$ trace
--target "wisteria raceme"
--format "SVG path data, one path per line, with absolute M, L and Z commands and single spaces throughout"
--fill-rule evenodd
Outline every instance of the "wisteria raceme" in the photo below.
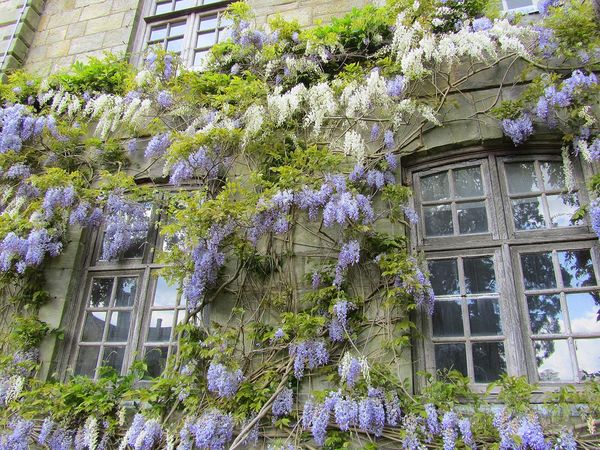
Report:
M 362 399 L 359 404 L 359 413 L 358 417 L 359 421 L 359 426 L 363 431 L 379 436 L 382 434 L 385 423 L 385 410 L 381 399 L 376 397 L 368 397 Z
M 387 425 L 394 427 L 400 424 L 402 412 L 398 396 L 395 393 L 390 396 L 385 398 L 384 402 L 386 418 Z
M 321 276 L 319 272 L 316 271 L 312 273 L 311 280 L 311 285 L 314 290 L 318 289 L 321 285 Z
M 227 398 L 233 397 L 237 391 L 240 383 L 243 379 L 243 372 L 239 369 L 235 370 L 231 370 L 222 364 L 212 361 L 208 369 L 207 378 L 208 390 L 220 397 Z
M 29 445 L 28 441 L 33 427 L 33 422 L 21 419 L 14 419 L 8 424 L 7 434 L 0 434 L 0 448 L 10 450 L 25 450 L 29 449 Z
M 483 31 L 491 29 L 493 27 L 493 23 L 489 18 L 485 17 L 480 17 L 482 18 L 477 18 L 473 20 L 471 25 L 474 32 Z
M 426 419 L 427 429 L 431 435 L 437 435 L 440 431 L 437 409 L 433 404 L 425 404 Z
M 106 227 L 101 259 L 110 260 L 116 259 L 126 251 L 136 246 L 141 246 L 146 239 L 149 228 L 149 212 L 145 204 L 136 202 L 126 198 L 121 192 L 115 192 L 109 195 L 106 205 Z
M 411 207 L 407 206 L 403 206 L 402 209 L 404 213 L 410 224 L 417 224 L 419 221 L 418 213 Z
M 285 335 L 285 333 L 283 329 L 282 328 L 278 328 L 275 332 L 274 334 L 273 341 L 278 341 L 282 339 Z
M 46 417 L 43 422 L 37 440 L 38 444 L 42 445 L 46 444 L 54 427 L 54 421 L 50 417 Z
M 404 76 L 399 75 L 392 79 L 387 82 L 387 92 L 390 97 L 399 97 L 402 95 L 405 88 L 406 82 Z
M 88 201 L 81 201 L 72 211 L 69 218 L 69 224 L 73 225 L 77 224 L 82 226 L 95 228 L 100 226 L 104 218 L 104 215 L 101 209 L 97 207 L 92 207 Z
M 61 252 L 62 244 L 57 241 L 55 237 L 51 236 L 45 228 L 31 230 L 27 238 L 20 238 L 14 232 L 9 232 L 0 244 L 0 270 L 6 272 L 12 268 L 13 263 L 18 273 L 23 273 L 28 266 L 38 266 L 43 262 L 45 255 L 56 256 Z
M 351 398 L 347 397 L 339 400 L 335 403 L 334 410 L 334 415 L 336 423 L 342 431 L 347 431 L 358 423 L 358 419 L 359 407 L 357 402 Z
M 470 420 L 467 418 L 463 418 L 458 421 L 458 427 L 460 431 L 463 442 L 472 449 L 474 450 L 476 449 L 476 445 L 473 437 Z
M 533 450 L 551 450 L 551 444 L 546 441 L 542 428 L 537 418 L 523 417 L 520 422 L 518 431 L 523 447 Z
M 392 131 L 387 129 L 384 133 L 384 143 L 385 147 L 389 150 L 392 150 L 394 147 L 394 135 Z
M 328 326 L 329 338 L 334 342 L 340 342 L 344 340 L 345 331 L 344 327 L 336 317 L 333 317 L 330 321 Z
M 157 98 L 157 103 L 163 108 L 170 108 L 173 104 L 173 99 L 171 94 L 167 91 L 163 90 L 158 93 Z
M 334 285 L 339 287 L 342 284 L 345 272 L 347 268 L 358 263 L 360 259 L 360 244 L 356 239 L 343 244 L 339 254 L 335 274 Z
M 284 388 L 277 396 L 273 402 L 272 407 L 272 413 L 274 417 L 280 417 L 285 416 L 291 413 L 293 406 L 293 393 L 292 389 L 288 388 Z
M 541 0 L 537 3 L 537 7 L 541 15 L 544 16 L 548 14 L 550 6 L 551 7 L 556 6 L 559 2 L 559 0 Z
M 212 409 L 205 412 L 196 422 L 188 421 L 180 433 L 181 441 L 186 445 L 178 447 L 180 450 L 191 449 L 194 444 L 198 449 L 219 450 L 224 450 L 233 436 L 233 431 L 234 425 L 232 415 L 224 413 L 216 409 Z
M 299 379 L 303 378 L 305 368 L 312 369 L 326 364 L 329 360 L 329 354 L 324 342 L 321 340 L 308 340 L 290 345 L 289 350 L 289 354 L 294 357 L 294 373 L 296 378 Z
M 516 119 L 504 119 L 502 122 L 502 128 L 505 134 L 510 137 L 515 145 L 523 143 L 533 132 L 533 124 L 530 117 L 527 115 L 523 115 Z
M 442 433 L 443 445 L 444 450 L 454 450 L 456 445 L 456 440 L 458 436 L 457 428 L 458 422 L 458 418 L 455 412 L 450 411 L 445 413 L 444 414 L 441 424 L 442 429 Z
M 10 179 L 23 179 L 23 180 L 27 178 L 31 175 L 31 171 L 30 167 L 21 163 L 19 163 L 12 166 L 4 173 L 4 177 Z
M 420 422 L 420 418 L 416 416 L 411 414 L 403 417 L 402 424 L 404 431 L 404 436 L 402 440 L 402 448 L 408 450 L 421 450 L 425 448 L 421 443 L 419 439 L 419 431 L 421 430 L 422 426 Z
M 158 157 L 163 155 L 167 149 L 171 145 L 171 141 L 167 133 L 163 133 L 153 137 L 148 143 L 144 155 L 147 158 L 153 158 Z
M 71 186 L 67 186 L 65 187 L 57 187 L 48 189 L 45 194 L 42 206 L 46 219 L 50 219 L 54 216 L 56 207 L 65 208 L 69 208 L 75 202 L 76 196 L 75 189 Z

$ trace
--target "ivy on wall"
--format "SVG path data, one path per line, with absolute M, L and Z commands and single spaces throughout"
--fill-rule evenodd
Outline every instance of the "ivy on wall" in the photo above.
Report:
M 590 162 L 600 158 L 598 114 L 600 29 L 590 1 L 543 2 L 541 21 L 521 24 L 520 17 L 502 17 L 486 0 L 416 2 L 392 1 L 384 8 L 369 6 L 315 29 L 301 30 L 296 23 L 273 19 L 267 29 L 254 28 L 247 5 L 231 4 L 232 39 L 214 47 L 203 71 L 187 71 L 174 55 L 150 48 L 139 70 L 114 56 L 91 60 L 44 80 L 17 72 L 1 88 L 0 166 L 1 170 L 0 265 L 3 286 L 24 287 L 13 303 L 24 306 L 12 334 L 13 352 L 3 357 L 0 384 L 3 431 L 0 448 L 19 449 L 35 444 L 52 448 L 219 449 L 258 445 L 271 448 L 427 448 L 571 449 L 597 447 L 598 385 L 593 380 L 580 391 L 566 387 L 549 397 L 545 413 L 529 404 L 534 387 L 519 378 L 505 377 L 494 386 L 504 407 L 494 407 L 469 391 L 468 380 L 453 372 L 426 377 L 426 386 L 417 397 L 397 369 L 416 334 L 413 311 L 431 313 L 434 297 L 424 266 L 397 231 L 419 220 L 409 205 L 410 191 L 399 181 L 399 157 L 420 148 L 427 131 L 443 126 L 452 97 L 483 71 L 502 79 L 497 95 L 510 87 L 503 72 L 517 63 L 536 73 L 518 99 L 495 104 L 477 114 L 497 117 L 498 125 L 516 146 L 524 142 L 537 130 L 555 129 L 563 138 L 566 174 L 574 154 Z M 181 287 L 187 302 L 186 320 L 178 328 L 178 349 L 161 377 L 141 385 L 145 364 L 137 361 L 125 377 L 103 367 L 97 381 L 75 376 L 63 382 L 35 380 L 38 344 L 51 330 L 36 319 L 36 309 L 46 298 L 39 276 L 45 264 L 62 253 L 69 227 L 104 228 L 103 259 L 114 260 L 146 238 L 150 225 L 146 214 L 148 201 L 161 208 L 160 232 L 171 245 L 160 255 L 164 276 Z M 228 318 L 207 324 L 200 319 L 208 304 L 227 309 Z M 571 415 L 574 404 L 587 423 L 575 433 L 558 417 Z M 595 203 L 576 214 L 591 213 L 594 229 L 600 233 L 600 206 Z M 312 248 L 303 275 L 297 276 L 301 248 Z M 366 350 L 374 336 L 381 344 L 376 351 Z M 167 191 L 158 188 L 166 184 L 181 188 Z

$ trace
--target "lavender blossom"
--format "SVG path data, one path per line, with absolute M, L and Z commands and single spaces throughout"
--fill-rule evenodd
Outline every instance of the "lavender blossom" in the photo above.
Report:
M 502 122 L 502 128 L 505 134 L 510 137 L 515 145 L 523 143 L 533 132 L 533 123 L 528 115 L 523 115 L 516 119 L 504 119 Z
M 116 192 L 109 195 L 106 206 L 106 228 L 102 252 L 102 259 L 109 260 L 113 260 L 117 258 L 126 251 L 136 246 L 141 246 L 145 242 L 149 229 L 149 223 L 148 210 L 145 204 L 135 202 L 126 198 L 121 192 Z
M 157 102 L 161 107 L 166 109 L 171 107 L 173 104 L 173 98 L 171 94 L 167 91 L 163 90 L 158 93 L 157 98 Z
M 476 450 L 476 444 L 475 444 L 471 428 L 471 421 L 467 418 L 463 418 L 458 421 L 458 427 L 460 431 L 462 439 L 465 445 L 469 446 L 471 449 Z
M 368 397 L 361 400 L 359 404 L 359 426 L 361 430 L 373 434 L 378 437 L 382 434 L 385 423 L 385 412 L 383 404 L 379 398 L 372 397 Z
M 440 428 L 438 418 L 437 410 L 433 404 L 425 404 L 425 410 L 427 418 L 427 423 L 426 421 L 428 431 L 432 435 L 436 435 L 440 432 Z
M 360 259 L 360 245 L 358 241 L 354 240 L 343 244 L 340 252 L 338 256 L 338 262 L 336 268 L 336 273 L 334 281 L 334 286 L 340 287 L 343 281 L 345 271 L 349 267 L 358 263 Z
M 396 98 L 401 96 L 404 90 L 406 82 L 404 76 L 398 75 L 393 79 L 387 81 L 387 92 L 390 97 Z
M 374 124 L 371 129 L 370 134 L 370 140 L 373 141 L 377 140 L 377 139 L 379 136 L 380 131 L 380 127 L 378 124 Z
M 186 444 L 185 448 L 192 448 L 191 438 L 193 437 L 193 442 L 197 448 L 212 450 L 224 450 L 233 437 L 233 417 L 229 414 L 225 414 L 215 408 L 206 412 L 195 422 L 188 422 L 180 434 L 182 443 Z
M 441 425 L 442 429 L 443 446 L 444 450 L 454 450 L 456 445 L 456 441 L 458 434 L 456 429 L 458 424 L 458 418 L 455 412 L 450 411 L 445 413 L 442 419 Z
M 293 393 L 292 389 L 288 388 L 284 388 L 277 396 L 273 402 L 272 406 L 272 410 L 273 416 L 277 418 L 288 415 L 291 413 L 293 406 Z
M 353 426 L 357 425 L 358 421 L 359 407 L 358 403 L 349 397 L 338 400 L 335 404 L 334 409 L 334 415 L 336 423 L 342 431 L 348 431 Z
M 237 371 L 230 370 L 222 364 L 212 361 L 207 372 L 207 376 L 208 390 L 220 397 L 225 398 L 232 398 L 236 393 L 240 383 L 243 379 L 242 371 L 238 369 Z
M 305 368 L 311 369 L 327 364 L 330 357 L 324 342 L 320 340 L 307 340 L 289 346 L 289 354 L 294 357 L 294 375 L 299 380 L 303 377 Z
M 147 146 L 144 154 L 145 158 L 153 158 L 162 156 L 171 144 L 168 134 L 164 133 L 155 136 L 150 140 Z
M 472 23 L 472 28 L 474 32 L 485 31 L 490 29 L 494 26 L 492 22 L 489 18 L 485 17 L 481 17 L 481 18 L 474 19 Z
M 394 135 L 392 131 L 387 129 L 384 133 L 384 143 L 385 147 L 389 150 L 392 150 L 394 147 Z

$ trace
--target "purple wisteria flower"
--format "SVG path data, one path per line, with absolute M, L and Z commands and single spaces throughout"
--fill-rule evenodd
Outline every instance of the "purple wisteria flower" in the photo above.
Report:
M 485 31 L 490 29 L 493 27 L 493 23 L 489 18 L 485 17 L 481 17 L 481 18 L 474 19 L 472 23 L 472 28 L 474 32 Z
M 291 413 L 293 406 L 293 393 L 292 389 L 288 388 L 284 388 L 277 396 L 273 402 L 272 407 L 272 412 L 273 416 L 277 418 L 288 415 Z
M 559 4 L 559 0 L 541 0 L 537 3 L 537 7 L 541 15 L 544 16 L 548 14 L 550 6 L 551 7 L 553 7 L 558 5 Z
M 440 431 L 438 415 L 436 407 L 432 404 L 425 404 L 426 419 L 426 423 L 428 431 L 432 435 L 437 435 Z
M 399 425 L 401 419 L 402 411 L 400 406 L 400 402 L 398 397 L 394 392 L 390 398 L 386 398 L 384 403 L 385 407 L 386 419 L 388 425 L 394 427 Z
M 377 395 L 370 395 L 360 401 L 359 406 L 359 417 L 358 415 L 360 429 L 368 433 L 373 434 L 378 437 L 382 434 L 385 423 L 385 409 L 382 401 Z
M 463 418 L 458 421 L 458 427 L 460 431 L 462 439 L 465 445 L 469 446 L 472 450 L 476 450 L 476 445 L 473 437 L 470 420 L 467 418 Z
M 510 137 L 514 144 L 517 145 L 523 143 L 533 132 L 533 124 L 530 117 L 527 115 L 523 115 L 516 119 L 504 119 L 502 122 L 502 128 L 505 134 Z
M 410 224 L 417 224 L 419 221 L 419 217 L 417 212 L 411 207 L 407 206 L 403 206 L 402 209 L 406 217 Z
M 294 357 L 294 375 L 299 380 L 303 377 L 305 368 L 312 369 L 325 365 L 329 360 L 329 355 L 325 343 L 321 340 L 306 340 L 289 346 L 289 354 Z
M 173 57 L 171 54 L 167 54 L 164 56 L 163 63 L 164 61 L 163 77 L 167 80 L 168 80 L 172 77 L 173 73 Z
M 450 411 L 445 413 L 442 419 L 441 425 L 442 429 L 442 433 L 443 445 L 444 450 L 455 450 L 456 440 L 458 436 L 457 428 L 458 422 L 458 417 L 454 411 Z
M 56 208 L 68 208 L 72 206 L 76 199 L 76 192 L 73 186 L 68 186 L 66 187 L 57 187 L 48 189 L 45 194 L 42 204 L 42 208 L 46 219 L 50 219 L 54 216 Z
M 211 409 L 206 412 L 199 418 L 196 421 L 188 420 L 180 432 L 180 445 L 178 450 L 182 450 L 186 449 L 191 450 L 194 446 L 201 449 L 218 450 L 224 450 L 233 437 L 233 432 L 234 424 L 232 414 L 226 414 L 216 409 Z
M 169 136 L 166 132 L 153 137 L 149 142 L 147 146 L 144 154 L 145 158 L 153 158 L 162 156 L 171 144 Z
M 32 229 L 26 239 L 18 236 L 13 232 L 9 232 L 0 243 L 0 270 L 5 272 L 10 270 L 14 266 L 18 273 L 23 273 L 27 267 L 32 267 L 39 266 L 43 261 L 46 255 L 57 256 L 62 249 L 62 244 L 49 234 L 48 229 Z
M 394 134 L 392 130 L 386 130 L 384 133 L 384 143 L 385 147 L 389 150 L 392 150 L 394 147 Z
M 358 424 L 359 407 L 358 402 L 349 397 L 345 397 L 336 402 L 334 408 L 334 415 L 336 423 L 342 431 L 348 431 L 352 427 Z
M 222 364 L 212 361 L 207 372 L 207 376 L 208 390 L 222 398 L 232 398 L 236 393 L 240 383 L 243 379 L 243 374 L 241 370 L 231 370 Z
M 388 96 L 396 98 L 402 95 L 405 88 L 406 82 L 404 77 L 398 74 L 394 79 L 388 80 L 386 85 Z
M 31 174 L 31 170 L 29 166 L 25 164 L 21 163 L 17 163 L 12 166 L 4 173 L 4 177 L 10 179 L 18 179 L 23 180 L 28 178 Z
M 166 109 L 171 107 L 173 104 L 173 98 L 171 94 L 167 91 L 163 90 L 158 93 L 157 98 L 157 102 L 161 107 Z
M 596 199 L 591 203 L 589 212 L 591 220 L 592 227 L 595 233 L 600 237 L 600 199 Z
M 340 287 L 343 281 L 345 272 L 346 272 L 347 268 L 358 263 L 360 259 L 360 244 L 356 239 L 343 244 L 340 252 L 338 256 L 338 262 L 336 267 L 335 276 L 333 284 L 338 287 Z
M 378 124 L 374 124 L 371 129 L 370 134 L 370 140 L 373 141 L 377 140 L 377 139 L 379 136 L 380 131 L 380 127 Z
M 81 226 L 96 228 L 100 226 L 104 218 L 104 215 L 101 209 L 97 207 L 92 207 L 88 201 L 81 201 L 72 211 L 69 218 L 69 224 L 73 225 L 77 224 Z
M 115 192 L 109 195 L 106 205 L 106 228 L 102 252 L 102 259 L 109 260 L 113 260 L 119 257 L 126 251 L 137 246 L 142 246 L 146 239 L 149 229 L 149 210 L 147 205 L 143 203 L 139 203 L 126 198 L 121 192 Z

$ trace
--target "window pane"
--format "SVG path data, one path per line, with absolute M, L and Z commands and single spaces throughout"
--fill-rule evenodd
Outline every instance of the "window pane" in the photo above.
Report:
M 146 347 L 145 360 L 147 364 L 147 372 L 148 376 L 152 378 L 160 376 L 166 366 L 166 364 L 168 353 L 168 347 Z
M 564 322 L 561 307 L 559 295 L 547 295 L 527 296 L 527 303 L 529 314 L 531 329 L 532 334 L 556 334 L 565 332 Z
M 598 322 L 598 313 L 600 309 L 600 293 L 575 293 L 566 295 L 566 299 L 572 333 L 596 333 L 600 331 L 600 322 Z
M 87 312 L 85 321 L 81 340 L 84 342 L 97 342 L 102 341 L 105 323 L 106 323 L 106 312 Z
M 171 336 L 171 332 L 173 325 L 174 311 L 153 311 L 151 317 L 147 338 L 148 341 L 161 342 L 169 341 Z
M 166 24 L 161 26 L 153 27 L 152 26 L 150 34 L 149 41 L 153 42 L 156 41 L 162 41 L 166 36 L 167 32 L 167 28 Z
M 91 377 L 95 376 L 95 371 L 98 359 L 100 347 L 96 346 L 83 346 L 79 348 L 79 352 L 76 363 L 75 368 L 75 375 L 81 375 Z
M 138 258 L 142 258 L 143 256 L 145 245 L 145 236 L 141 237 L 134 238 L 134 241 L 128 249 L 124 251 L 122 257 L 126 259 Z
M 510 11 L 510 9 L 514 9 L 528 7 L 532 7 L 533 5 L 532 0 L 506 0 L 507 7 Z
M 425 230 L 427 236 L 441 236 L 453 234 L 452 216 L 451 205 L 439 205 L 435 206 L 424 207 L 424 212 Z
M 203 62 L 205 58 L 208 53 L 208 51 L 197 51 L 199 52 L 195 52 L 193 66 L 196 67 L 202 66 Z
M 200 48 L 205 47 L 209 47 L 215 44 L 215 39 L 216 35 L 215 32 L 206 32 L 208 33 L 204 33 L 198 34 L 196 45 L 196 47 Z
M 538 373 L 541 381 L 547 382 L 556 381 L 573 381 L 574 377 L 568 344 L 566 340 L 538 340 L 533 342 L 536 356 L 536 361 L 538 368 Z
M 176 39 L 167 41 L 166 50 L 169 51 L 177 53 L 181 52 L 183 44 L 183 38 L 178 38 Z
M 175 3 L 175 10 L 179 10 L 195 6 L 195 2 L 192 0 L 177 0 Z
M 433 327 L 433 335 L 437 337 L 460 336 L 464 336 L 463 324 L 460 300 L 454 300 L 452 301 L 436 301 L 434 305 L 434 312 L 432 317 Z
M 552 255 L 549 251 L 545 253 L 541 253 L 521 254 L 521 261 L 523 272 L 525 288 L 527 290 L 556 288 L 556 283 L 552 259 Z
M 564 194 L 560 195 L 547 195 L 547 199 L 550 215 L 550 219 L 552 226 L 572 226 L 570 219 L 575 212 L 579 207 L 578 199 L 576 194 Z
M 135 300 L 137 285 L 137 277 L 119 277 L 117 281 L 117 289 L 115 301 L 115 306 L 133 306 Z
M 206 31 L 211 29 L 215 29 L 217 26 L 217 15 L 215 14 L 216 15 L 205 16 L 201 17 L 198 29 L 198 31 Z
M 457 205 L 457 210 L 460 234 L 481 233 L 488 231 L 487 217 L 485 203 L 486 202 L 470 202 L 468 203 L 461 203 Z
M 158 277 L 156 287 L 154 298 L 153 305 L 158 306 L 175 306 L 177 299 L 177 288 L 175 285 L 171 286 L 167 283 L 166 279 L 162 277 Z
M 223 28 L 219 30 L 218 38 L 218 42 L 220 43 L 225 41 L 232 36 L 231 35 L 232 32 L 230 28 Z
M 170 26 L 169 35 L 169 37 L 184 36 L 186 27 L 186 23 L 185 21 L 181 21 L 181 22 L 172 23 Z
M 125 352 L 125 347 L 105 347 L 103 356 L 102 365 L 107 366 L 113 367 L 119 374 L 122 368 Z
M 468 309 L 471 335 L 476 336 L 483 336 L 498 335 L 502 334 L 499 303 L 498 304 L 498 299 L 470 299 L 468 302 Z
M 580 372 L 578 376 L 582 379 L 598 378 L 600 375 L 600 339 L 575 339 L 575 345 L 576 353 Z
M 511 194 L 515 194 L 540 191 L 535 172 L 534 162 L 524 162 L 522 163 L 510 163 L 505 165 L 509 191 Z
M 496 292 L 496 284 L 493 258 L 489 256 L 483 257 L 464 258 L 463 263 L 465 278 L 465 287 L 467 293 L 481 293 Z
M 544 184 L 544 188 L 547 190 L 559 190 L 566 189 L 564 177 L 563 164 L 560 162 L 540 162 L 540 167 Z
M 113 283 L 113 278 L 95 278 L 92 282 L 91 294 L 90 299 L 89 306 L 94 307 L 100 308 L 109 306 L 110 299 L 112 291 Z
M 482 196 L 484 195 L 483 184 L 481 174 L 480 166 L 478 166 L 454 170 L 455 192 L 456 197 L 460 198 Z
M 110 320 L 107 338 L 107 341 L 112 342 L 126 342 L 128 339 L 130 321 L 130 317 L 131 313 L 128 311 L 113 311 L 111 315 Z
M 539 197 L 531 197 L 533 198 L 516 199 L 512 200 L 514 222 L 516 230 L 530 230 L 545 227 L 545 222 Z
M 446 371 L 455 370 L 459 371 L 462 375 L 467 376 L 467 369 L 465 344 L 435 344 L 435 359 L 436 369 L 439 371 Z
M 474 376 L 475 382 L 486 383 L 496 381 L 500 376 L 506 372 L 506 365 L 504 347 L 503 342 L 488 342 L 484 343 L 472 343 Z
M 596 285 L 596 281 L 590 252 L 587 248 L 581 250 L 559 251 L 558 254 L 559 263 L 564 286 L 567 287 L 577 287 L 592 286 Z
M 156 5 L 156 7 L 155 14 L 160 14 L 168 12 L 172 11 L 171 10 L 171 3 L 170 1 L 165 3 L 160 3 Z
M 460 293 L 459 288 L 457 263 L 456 259 L 446 259 L 444 260 L 430 260 L 428 263 L 428 269 L 430 273 L 430 281 L 435 294 L 436 295 L 455 295 Z
M 421 178 L 421 192 L 423 201 L 431 201 L 445 199 L 449 198 L 449 192 L 448 173 L 446 172 L 435 174 Z

